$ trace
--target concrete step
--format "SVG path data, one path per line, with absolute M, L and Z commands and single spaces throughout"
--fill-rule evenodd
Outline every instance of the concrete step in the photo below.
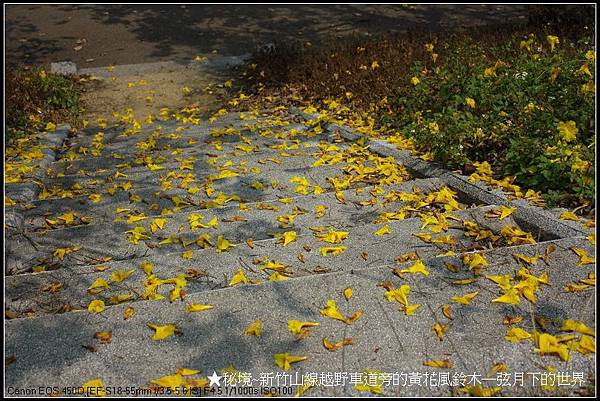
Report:
M 524 386 L 501 386 L 501 395 L 570 395 L 589 385 L 595 371 L 594 357 L 570 350 L 568 363 L 553 355 L 538 355 L 532 340 L 510 343 L 503 338 L 513 326 L 528 331 L 535 329 L 555 335 L 573 333 L 577 339 L 582 334 L 560 331 L 564 320 L 573 319 L 594 326 L 594 290 L 577 293 L 579 308 L 570 308 L 574 294 L 564 292 L 564 286 L 593 272 L 593 265 L 578 266 L 578 258 L 569 248 L 593 249 L 585 239 L 575 238 L 513 248 L 492 249 L 484 254 L 490 265 L 484 269 L 484 275 L 513 274 L 521 268 L 511 254 L 517 251 L 529 254 L 543 254 L 551 243 L 557 250 L 548 257 L 548 265 L 540 261 L 529 269 L 536 277 L 547 272 L 549 285 L 540 285 L 536 305 L 524 299 L 517 306 L 491 302 L 502 294 L 496 284 L 482 276 L 475 276 L 464 267 L 454 274 L 445 267 L 441 258 L 424 260 L 430 276 L 406 275 L 404 281 L 393 274 L 391 266 L 357 269 L 258 285 L 245 285 L 188 295 L 183 302 L 147 301 L 134 304 L 135 314 L 125 321 L 123 317 L 128 304 L 108 307 L 98 315 L 85 311 L 46 317 L 8 320 L 5 324 L 5 355 L 13 361 L 6 366 L 5 388 L 23 388 L 80 386 L 90 380 L 100 379 L 104 385 L 147 389 L 151 381 L 175 373 L 179 367 L 201 370 L 195 378 L 202 378 L 225 369 L 247 372 L 257 381 L 264 372 L 283 373 L 274 362 L 274 355 L 284 353 L 308 358 L 292 365 L 287 373 L 303 375 L 312 372 L 362 372 L 366 369 L 397 374 L 400 380 L 411 372 L 433 375 L 476 375 L 484 387 L 497 387 L 494 365 L 503 363 L 511 376 L 524 372 Z M 383 395 L 416 396 L 448 396 L 457 394 L 464 385 L 453 386 L 382 385 Z M 557 386 L 552 392 L 532 382 L 531 373 L 546 372 L 550 364 L 559 372 L 582 372 L 583 385 Z M 409 303 L 421 305 L 411 317 L 398 310 L 400 304 L 386 300 L 381 282 L 390 282 L 394 289 L 410 284 Z M 358 391 L 348 377 L 345 385 L 309 388 L 305 395 L 369 395 Z M 343 317 L 362 310 L 362 316 L 351 325 L 326 317 L 319 312 L 329 299 L 335 300 Z M 287 324 L 291 319 L 320 323 L 300 342 L 288 331 Z M 146 324 L 165 325 L 174 323 L 179 333 L 159 341 L 151 340 L 154 332 Z M 335 342 L 345 338 L 352 339 L 352 343 L 335 352 L 325 350 L 323 337 Z M 474 291 L 479 293 L 469 306 L 456 304 L 450 298 L 454 295 Z M 255 320 L 262 320 L 261 337 L 242 334 Z M 453 368 L 442 369 L 423 366 L 426 361 L 448 359 Z M 213 305 L 213 309 L 195 313 L 186 312 L 186 305 L 193 303 Z M 111 343 L 103 344 L 93 337 L 99 331 L 111 331 Z M 432 328 L 437 324 L 448 326 L 441 341 Z M 511 326 L 503 324 L 507 316 L 522 317 L 522 321 Z M 445 304 L 452 304 L 452 321 L 441 313 Z M 475 279 L 470 285 L 454 285 L 450 283 L 466 278 Z M 346 288 L 352 288 L 353 296 L 346 302 L 343 293 Z
M 248 146 L 243 143 L 219 151 L 213 148 L 200 145 L 190 148 L 190 154 L 168 154 L 164 161 L 159 163 L 159 156 L 164 156 L 165 152 L 146 152 L 129 157 L 121 155 L 115 159 L 111 155 L 103 157 L 88 157 L 85 163 L 71 164 L 61 163 L 57 170 L 53 170 L 55 175 L 62 169 L 62 176 L 51 177 L 44 185 L 48 188 L 57 187 L 64 190 L 72 190 L 75 194 L 88 193 L 106 181 L 110 183 L 115 182 L 131 182 L 135 188 L 152 185 L 160 187 L 160 177 L 171 171 L 183 174 L 195 174 L 195 180 L 199 183 L 210 175 L 218 175 L 219 169 L 226 168 L 238 172 L 260 169 L 262 175 L 270 178 L 273 170 L 281 170 L 282 164 L 288 171 L 300 170 L 310 167 L 322 153 L 314 147 L 310 148 L 300 147 L 296 149 L 273 149 L 272 146 L 288 145 L 298 147 L 296 144 L 285 142 L 271 144 L 253 143 L 250 151 L 234 149 L 238 146 Z M 161 169 L 155 170 L 147 166 L 144 159 L 147 155 L 153 158 Z M 338 167 L 344 167 L 344 163 L 338 163 Z M 77 184 L 83 188 L 73 188 Z M 47 197 L 61 196 L 51 194 Z
M 91 144 L 96 133 L 100 132 L 104 133 L 104 137 L 108 142 L 115 143 L 125 140 L 132 135 L 147 134 L 158 130 L 168 132 L 185 129 L 191 133 L 196 133 L 205 132 L 213 128 L 234 127 L 240 129 L 246 126 L 256 124 L 268 124 L 282 126 L 293 123 L 291 122 L 301 123 L 302 119 L 292 115 L 281 113 L 277 115 L 283 118 L 278 118 L 268 113 L 259 113 L 258 116 L 249 112 L 229 112 L 225 114 L 218 116 L 214 122 L 207 119 L 185 121 L 185 117 L 184 113 L 180 113 L 178 118 L 169 118 L 165 120 L 158 116 L 154 116 L 152 124 L 148 122 L 145 116 L 134 116 L 134 119 L 128 118 L 122 118 L 120 123 L 113 124 L 109 126 L 101 126 L 99 121 L 90 121 L 88 127 L 80 130 L 80 135 L 74 138 L 76 143 L 85 144 Z M 241 115 L 246 115 L 245 119 L 240 118 Z M 133 121 L 137 119 L 137 124 Z M 127 135 L 122 135 L 125 131 Z
M 496 207 L 488 206 L 459 211 L 453 214 L 459 222 L 450 223 L 449 230 L 436 234 L 422 228 L 422 218 L 413 218 L 385 223 L 390 229 L 390 234 L 381 236 L 375 234 L 384 224 L 373 224 L 373 218 L 378 214 L 368 211 L 351 215 L 341 213 L 322 220 L 314 220 L 308 216 L 298 216 L 294 226 L 281 231 L 274 225 L 264 230 L 262 220 L 250 220 L 247 226 L 230 228 L 225 231 L 216 230 L 210 234 L 214 244 L 216 237 L 221 233 L 236 247 L 218 254 L 213 247 L 203 249 L 193 243 L 185 248 L 179 243 L 150 248 L 144 245 L 135 246 L 122 239 L 110 237 L 109 242 L 102 242 L 104 235 L 95 236 L 93 241 L 81 242 L 82 249 L 65 257 L 60 267 L 54 266 L 54 270 L 35 274 L 20 274 L 7 277 L 7 306 L 18 315 L 67 311 L 73 308 L 85 308 L 92 299 L 100 298 L 108 302 L 112 296 L 131 295 L 130 301 L 140 300 L 147 277 L 141 268 L 142 262 L 151 262 L 157 277 L 165 279 L 184 274 L 191 278 L 186 292 L 210 290 L 227 286 L 238 271 L 242 270 L 250 280 L 268 281 L 275 270 L 261 270 L 269 259 L 285 266 L 280 273 L 289 278 L 320 274 L 325 272 L 364 269 L 383 264 L 392 264 L 399 256 L 415 251 L 422 258 L 434 257 L 449 250 L 466 251 L 483 248 L 488 244 L 466 236 L 461 220 L 475 222 L 482 228 L 498 233 L 506 225 L 517 225 L 509 218 L 502 221 L 486 218 L 484 213 Z M 128 278 L 98 295 L 88 293 L 88 288 L 99 278 L 111 283 L 111 274 L 119 270 L 132 272 Z M 322 241 L 316 236 L 328 230 L 314 231 L 309 228 L 317 225 L 348 232 L 348 238 L 335 245 Z M 298 233 L 297 239 L 285 246 L 272 237 L 272 233 L 293 230 Z M 452 245 L 425 241 L 413 234 L 428 233 L 434 238 L 449 237 L 456 242 Z M 342 254 L 325 256 L 320 253 L 323 247 L 346 246 Z M 93 264 L 89 262 L 108 256 L 114 257 L 114 261 Z M 172 288 L 165 286 L 160 288 L 160 293 L 168 297 Z M 201 234 L 184 236 L 190 243 Z M 190 259 L 182 257 L 184 251 L 193 251 Z M 46 290 L 58 283 L 60 291 Z M 253 238 L 252 247 L 245 242 L 248 238 Z M 257 227 L 253 233 L 248 226 Z M 52 244 L 48 252 L 55 250 Z M 496 245 L 503 244 L 501 239 Z M 97 228 L 94 232 L 103 232 Z M 115 248 L 119 253 L 115 257 Z
M 318 142 L 327 138 L 330 133 L 322 133 L 317 135 L 304 125 L 294 124 L 281 129 L 270 126 L 249 126 L 240 130 L 236 129 L 230 133 L 223 134 L 221 128 L 206 129 L 202 130 L 195 126 L 181 131 L 138 133 L 122 138 L 117 138 L 113 141 L 102 140 L 100 148 L 101 154 L 108 155 L 116 154 L 122 156 L 131 155 L 145 150 L 152 152 L 171 149 L 179 149 L 183 151 L 192 151 L 199 146 L 205 146 L 214 149 L 216 144 L 220 145 L 225 152 L 232 151 L 241 143 L 249 140 L 257 144 L 266 146 L 286 142 L 290 143 L 294 141 L 303 140 L 302 146 L 307 148 L 314 147 Z M 85 162 L 85 155 L 97 147 L 95 143 L 79 143 L 74 140 L 70 144 L 70 150 L 79 157 L 63 158 L 62 163 L 72 163 L 76 165 Z M 58 162 L 53 166 L 59 166 Z
M 69 177 L 62 178 L 63 182 L 70 181 L 66 187 L 71 188 L 74 181 L 81 189 L 71 191 L 74 195 L 81 194 L 72 198 L 60 198 L 62 192 L 56 192 L 53 198 L 31 203 L 34 207 L 23 212 L 23 216 L 28 223 L 27 230 L 46 226 L 45 217 L 58 216 L 70 211 L 74 211 L 88 217 L 93 221 L 103 219 L 117 208 L 134 208 L 149 215 L 156 215 L 164 208 L 171 209 L 174 205 L 171 198 L 177 195 L 198 206 L 202 202 L 209 202 L 220 192 L 239 195 L 244 202 L 273 200 L 284 197 L 297 196 L 296 188 L 298 184 L 290 180 L 301 177 L 308 179 L 311 185 L 318 185 L 323 190 L 331 190 L 330 178 L 343 177 L 353 177 L 345 172 L 351 165 L 342 162 L 337 164 L 312 167 L 315 160 L 304 155 L 278 159 L 281 164 L 270 161 L 268 152 L 266 156 L 257 156 L 239 157 L 237 166 L 227 167 L 239 176 L 211 181 L 215 195 L 208 197 L 205 184 L 199 179 L 210 176 L 218 176 L 219 172 L 211 166 L 204 168 L 197 166 L 196 181 L 189 187 L 200 188 L 198 193 L 190 194 L 189 190 L 178 188 L 183 180 L 174 178 L 168 179 L 172 184 L 172 189 L 163 190 L 161 177 L 166 177 L 169 170 L 154 172 L 146 170 L 136 175 L 132 175 L 127 172 L 127 176 L 115 178 L 109 183 L 103 183 L 95 177 L 78 178 L 73 180 Z M 378 177 L 385 178 L 382 174 L 372 174 L 364 179 L 354 179 L 350 187 L 358 187 L 373 181 Z M 175 169 L 176 173 L 186 176 L 192 171 Z M 100 194 L 100 201 L 89 199 L 90 194 Z M 142 201 L 132 201 L 131 195 L 137 195 Z M 118 185 L 118 190 L 114 193 L 108 191 Z M 126 192 L 122 185 L 128 184 Z
M 154 144 L 147 149 L 156 150 L 175 145 L 182 148 L 190 148 L 198 144 L 219 143 L 224 147 L 234 145 L 249 138 L 261 141 L 269 142 L 303 140 L 305 146 L 310 146 L 327 137 L 329 133 L 324 130 L 317 132 L 313 122 L 295 118 L 291 115 L 281 119 L 248 122 L 240 124 L 213 124 L 203 121 L 197 124 L 189 124 L 173 123 L 170 128 L 156 127 L 152 126 L 138 130 L 132 130 L 126 125 L 110 131 L 94 130 L 89 133 L 70 138 L 68 143 L 70 148 L 76 153 L 80 153 L 80 147 L 95 148 L 94 144 L 101 143 L 101 150 L 129 153 L 135 152 L 140 142 L 147 142 L 151 139 Z
M 292 366 L 291 373 L 301 375 L 313 372 L 362 372 L 366 369 L 398 374 L 399 385 L 382 387 L 383 395 L 422 396 L 460 395 L 465 386 L 401 385 L 414 371 L 440 379 L 439 373 L 448 373 L 450 379 L 480 373 L 483 388 L 501 386 L 501 395 L 573 395 L 583 387 L 589 388 L 596 371 L 589 337 L 560 338 L 563 358 L 567 343 L 570 360 L 535 352 L 534 341 L 509 342 L 504 338 L 511 327 L 563 336 L 562 322 L 571 318 L 595 329 L 594 239 L 587 232 L 558 230 L 530 218 L 518 202 L 506 203 L 502 197 L 475 196 L 464 180 L 374 141 L 358 146 L 359 136 L 340 133 L 333 125 L 314 130 L 317 123 L 280 112 L 262 114 L 255 121 L 250 113 L 229 113 L 213 122 L 160 121 L 134 132 L 130 123 L 111 129 L 88 129 L 85 134 L 70 138 L 59 150 L 65 155 L 93 145 L 95 132 L 104 131 L 102 155 L 47 164 L 52 171 L 39 179 L 46 188 L 79 186 L 72 199 L 55 194 L 37 202 L 26 196 L 36 183 L 20 184 L 30 205 L 9 207 L 5 245 L 6 283 L 5 296 L 6 390 L 42 386 L 77 386 L 98 378 L 107 386 L 132 386 L 145 391 L 152 380 L 175 373 L 177 368 L 200 369 L 199 379 L 228 368 L 254 374 L 255 381 L 263 371 L 281 375 L 273 356 L 284 352 L 309 358 Z M 552 370 L 582 374 L 583 385 L 559 386 L 551 391 L 532 383 L 527 374 Z M 518 305 L 493 302 L 505 292 L 487 276 L 507 276 L 520 294 Z M 194 195 L 173 178 L 173 188 L 162 190 L 161 177 L 171 172 L 191 174 L 199 190 Z M 348 383 L 337 387 L 312 387 L 306 395 L 340 396 L 367 395 Z M 385 291 L 410 285 L 409 305 L 420 305 L 411 316 L 400 303 L 387 301 Z M 362 310 L 356 321 L 344 323 L 319 314 L 329 298 L 335 300 L 344 317 Z M 304 340 L 296 338 L 286 329 L 289 319 L 319 323 Z M 213 181 L 211 194 L 202 184 L 229 160 L 242 175 Z M 154 342 L 148 324 L 176 324 L 179 334 Z M 335 145 L 341 153 L 337 164 L 312 166 L 326 147 Z M 164 170 L 150 171 L 132 161 L 139 156 L 164 157 Z M 526 386 L 502 386 L 497 373 L 514 375 L 524 371 Z M 333 353 L 323 347 L 324 336 L 334 342 L 350 337 L 352 342 Z M 349 234 L 337 244 L 325 242 L 317 236 L 330 230 Z M 263 336 L 243 336 L 244 330 L 257 319 L 262 320 Z M 70 211 L 78 215 L 71 225 L 47 223 Z M 205 312 L 188 312 L 185 306 L 196 302 L 215 306 Z M 86 310 L 91 301 L 103 301 L 107 309 L 96 315 Z M 155 136 L 158 146 L 141 152 L 136 143 Z M 199 157 L 191 170 L 181 169 L 177 158 Z M 388 155 L 400 179 L 387 179 L 390 173 L 381 155 Z M 337 194 L 331 179 L 351 179 L 346 189 Z M 452 368 L 430 368 L 424 362 L 447 359 Z M 306 194 L 296 190 L 298 177 L 305 177 L 311 185 Z M 111 331 L 113 340 L 105 344 L 93 337 L 99 331 Z M 210 227 L 192 228 L 189 221 L 197 218 L 202 223 L 217 222 Z M 219 250 L 216 245 L 219 235 L 235 246 Z M 383 167 L 372 173 L 361 174 L 364 165 Z M 105 282 L 108 289 L 89 292 L 90 286 Z M 247 142 L 257 151 L 246 152 L 236 147 Z M 409 272 L 420 267 L 412 257 L 422 261 L 427 271 Z M 127 186 L 111 194 L 107 192 L 115 183 Z M 350 286 L 354 295 L 346 301 L 343 291 Z M 229 285 L 242 273 L 245 284 Z M 133 229 L 144 231 L 136 245 Z M 409 174 L 396 160 L 402 160 L 414 174 Z M 260 161 L 271 158 L 281 159 L 281 164 Z M 212 136 L 231 126 L 230 134 Z M 132 168 L 116 167 L 127 159 Z M 211 244 L 204 243 L 201 236 L 209 234 Z M 314 195 L 314 184 L 325 191 Z M 98 203 L 88 195 L 101 194 Z M 164 207 L 174 213 L 160 216 Z M 114 177 L 118 169 L 128 177 Z M 135 313 L 125 320 L 124 311 Z M 147 217 L 134 222 L 141 212 Z
M 166 162 L 159 164 L 161 170 L 153 170 L 145 165 L 142 157 L 139 161 L 142 165 L 134 165 L 130 168 L 126 167 L 115 168 L 115 165 L 121 165 L 123 159 L 102 158 L 92 163 L 100 169 L 87 174 L 83 171 L 79 174 L 69 174 L 49 179 L 45 185 L 49 188 L 58 187 L 66 190 L 73 189 L 76 184 L 88 193 L 110 187 L 115 183 L 121 183 L 130 182 L 134 188 L 154 186 L 159 190 L 161 183 L 160 178 L 172 171 L 181 174 L 193 174 L 195 179 L 198 184 L 210 176 L 219 174 L 219 169 L 233 162 L 232 166 L 226 167 L 237 172 L 249 171 L 259 168 L 261 176 L 270 177 L 282 170 L 297 171 L 312 169 L 318 174 L 319 169 L 312 166 L 319 156 L 315 149 L 310 150 L 306 149 L 284 152 L 266 148 L 256 152 L 249 153 L 238 151 L 234 153 L 223 153 L 201 147 L 195 147 L 192 154 L 184 155 L 167 155 Z M 339 163 L 335 166 L 340 169 L 346 167 L 347 163 Z M 151 153 L 152 157 L 157 160 L 157 153 Z
M 357 193 L 355 189 L 342 192 L 347 200 L 345 205 L 340 205 L 336 195 L 329 193 L 313 196 L 308 195 L 292 198 L 286 204 L 279 201 L 263 202 L 247 204 L 243 212 L 238 205 L 227 206 L 223 208 L 205 209 L 190 207 L 177 214 L 164 216 L 165 222 L 162 230 L 158 230 L 153 236 L 158 241 L 171 235 L 189 234 L 191 240 L 206 232 L 213 236 L 220 234 L 237 241 L 245 241 L 250 235 L 257 240 L 271 237 L 272 233 L 291 230 L 280 225 L 287 223 L 276 220 L 281 216 L 299 215 L 298 220 L 289 227 L 306 229 L 312 225 L 320 225 L 342 219 L 335 225 L 350 226 L 363 222 L 375 221 L 378 215 L 377 209 L 381 212 L 392 209 L 397 210 L 404 205 L 393 202 L 386 205 L 360 206 L 355 202 L 373 200 L 372 187 L 367 187 L 364 191 Z M 28 270 L 37 258 L 47 258 L 57 248 L 68 246 L 80 246 L 86 249 L 96 249 L 95 255 L 108 252 L 100 257 L 109 256 L 123 258 L 132 253 L 132 249 L 139 249 L 131 244 L 126 232 L 138 226 L 145 228 L 150 233 L 154 217 L 128 224 L 129 217 L 112 209 L 105 211 L 104 223 L 82 225 L 35 233 L 17 232 L 9 239 L 11 255 L 7 263 L 15 263 L 11 268 L 17 271 Z M 398 189 L 412 193 L 419 190 L 426 194 L 441 187 L 439 181 L 431 181 L 423 180 L 389 188 L 392 191 Z M 192 229 L 188 219 L 200 212 L 204 217 L 205 225 L 215 217 L 220 223 L 218 227 L 207 230 Z M 318 204 L 325 207 L 324 216 L 320 218 L 314 210 Z M 294 213 L 295 208 L 307 211 L 304 213 Z M 146 249 L 145 242 L 141 242 L 142 251 Z M 303 226 L 298 225 L 300 221 L 305 222 Z M 266 216 L 271 216 L 271 222 Z M 247 220 L 240 220 L 239 216 Z M 32 253 L 32 246 L 36 253 Z
M 150 171 L 143 159 L 149 155 L 155 160 L 161 160 L 160 165 L 165 168 L 171 167 L 167 163 L 177 163 L 177 170 L 180 163 L 176 159 L 186 159 L 197 158 L 196 163 L 211 160 L 216 163 L 224 159 L 231 159 L 241 156 L 246 156 L 246 151 L 241 150 L 240 145 L 244 146 L 248 145 L 241 141 L 220 143 L 214 146 L 215 141 L 177 144 L 171 141 L 151 151 L 142 150 L 134 145 L 127 145 L 122 149 L 104 148 L 101 156 L 91 157 L 70 161 L 57 161 L 50 166 L 58 179 L 61 175 L 72 176 L 82 176 L 107 177 L 113 175 L 117 169 L 116 165 L 124 165 L 117 170 L 129 174 L 139 171 Z M 271 158 L 279 158 L 290 155 L 297 155 L 314 153 L 319 142 L 303 143 L 300 147 L 296 142 L 275 140 L 253 140 L 250 145 L 254 154 L 268 152 L 274 154 L 257 157 L 256 161 Z M 275 146 L 283 146 L 282 150 L 276 150 Z M 325 136 L 321 136 L 320 140 L 327 140 Z

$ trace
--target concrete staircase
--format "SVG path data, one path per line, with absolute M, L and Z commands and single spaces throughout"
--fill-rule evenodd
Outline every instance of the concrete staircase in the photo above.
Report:
M 594 247 L 586 237 L 591 229 L 554 218 L 539 208 L 519 206 L 516 212 L 500 220 L 497 213 L 502 205 L 482 201 L 492 196 L 479 187 L 457 187 L 452 179 L 406 167 L 406 153 L 382 156 L 375 145 L 361 144 L 329 123 L 282 111 L 259 113 L 230 113 L 212 122 L 160 121 L 145 125 L 87 129 L 56 147 L 55 161 L 47 164 L 32 197 L 23 196 L 22 184 L 8 184 L 5 193 L 21 201 L 10 207 L 11 219 L 6 221 L 5 355 L 7 359 L 5 391 L 52 386 L 62 389 L 100 379 L 107 390 L 135 388 L 141 396 L 158 385 L 152 381 L 185 368 L 202 371 L 190 377 L 203 380 L 214 372 L 251 372 L 254 387 L 278 386 L 308 395 L 359 395 L 379 392 L 379 386 L 356 386 L 356 379 L 368 369 L 397 374 L 399 385 L 381 385 L 384 395 L 446 396 L 489 391 L 504 395 L 569 395 L 588 389 L 595 372 L 593 353 L 581 353 L 574 344 L 565 362 L 555 354 L 539 355 L 533 341 L 508 342 L 504 335 L 513 327 L 559 335 L 566 318 L 595 327 L 595 286 L 575 292 L 564 290 L 594 273 L 595 264 L 581 264 L 575 249 L 594 255 Z M 293 386 L 260 376 L 270 372 L 282 381 L 282 369 L 274 363 L 275 354 L 307 356 L 285 373 L 303 376 L 312 372 L 346 372 L 349 380 L 334 386 Z M 525 265 L 534 277 L 548 277 L 535 293 L 536 304 L 522 297 L 518 305 L 494 302 L 504 291 L 486 276 L 516 275 Z M 584 376 L 582 382 L 569 386 L 541 387 L 531 373 L 547 374 L 555 371 Z M 385 293 L 409 284 L 410 305 L 422 305 L 408 316 L 400 302 L 387 300 Z M 343 317 L 362 310 L 362 316 L 350 324 L 322 315 L 328 300 L 335 300 Z M 299 341 L 288 329 L 288 320 L 320 323 Z M 148 324 L 177 326 L 177 334 L 156 342 Z M 511 375 L 525 372 L 524 386 L 500 384 L 498 371 Z M 332 352 L 323 346 L 323 337 L 333 341 L 351 338 L 353 343 Z M 549 220 L 559 229 L 547 230 L 534 219 L 522 219 L 522 210 Z M 262 321 L 261 337 L 243 334 L 256 319 Z M 477 293 L 469 305 L 453 302 L 451 297 Z M 214 307 L 203 312 L 188 312 L 188 304 L 208 304 Z M 89 303 L 102 300 L 106 308 L 98 314 L 88 311 Z M 451 367 L 439 368 L 423 365 L 432 360 L 450 360 Z M 111 342 L 104 343 L 95 338 L 96 332 L 111 331 Z M 418 259 L 424 264 L 427 274 L 409 272 Z M 346 231 L 347 238 L 329 243 L 322 239 Z M 433 384 L 433 377 L 449 377 L 453 385 Z M 531 266 L 513 255 L 538 256 Z M 476 254 L 488 264 L 469 266 Z M 231 247 L 218 246 L 219 237 L 228 241 Z M 347 300 L 343 293 L 348 287 L 354 294 Z M 242 274 L 246 283 L 231 285 Z M 520 229 L 530 236 L 513 234 Z M 575 232 L 565 237 L 555 233 Z

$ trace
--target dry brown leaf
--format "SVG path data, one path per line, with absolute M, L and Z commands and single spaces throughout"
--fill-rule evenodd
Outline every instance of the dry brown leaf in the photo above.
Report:
M 329 351 L 334 352 L 344 346 L 351 345 L 353 344 L 353 340 L 350 338 L 345 338 L 335 343 L 333 343 L 326 338 L 323 338 L 323 346 Z
M 451 320 L 453 320 L 452 313 L 452 309 L 450 305 L 444 305 L 442 309 L 442 312 L 445 317 Z
M 99 331 L 101 332 L 96 332 L 94 335 L 94 337 L 102 343 L 107 344 L 105 343 L 110 343 L 112 340 L 112 331 Z
M 82 345 L 82 347 L 90 352 L 97 352 L 97 348 L 96 348 L 92 346 L 86 345 Z
M 395 261 L 399 263 L 403 263 L 409 261 L 414 261 L 418 259 L 418 256 L 416 252 L 414 251 L 412 251 L 396 257 Z
M 44 292 L 55 293 L 60 291 L 63 287 L 63 284 L 59 282 L 55 282 L 48 285 L 41 290 Z
M 460 271 L 460 267 L 457 265 L 449 262 L 445 262 L 445 265 L 448 270 L 454 273 L 458 273 Z
M 503 320 L 503 324 L 506 325 L 510 325 L 517 324 L 523 321 L 524 318 L 521 316 L 505 316 L 505 317 Z
M 132 317 L 135 313 L 135 311 L 133 307 L 130 307 L 126 308 L 123 314 L 124 318 L 124 320 L 126 320 Z

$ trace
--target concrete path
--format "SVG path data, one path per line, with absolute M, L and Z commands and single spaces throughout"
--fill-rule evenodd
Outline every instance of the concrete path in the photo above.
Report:
M 296 394 L 342 396 L 377 394 L 406 396 L 495 395 L 568 395 L 593 393 L 595 370 L 595 261 L 591 222 L 562 220 L 560 211 L 547 211 L 426 163 L 384 141 L 363 143 L 352 130 L 294 111 L 230 113 L 206 122 L 180 115 L 141 125 L 134 121 L 115 127 L 90 127 L 74 137 L 61 128 L 42 137 L 43 159 L 36 159 L 21 181 L 7 184 L 5 330 L 6 394 L 67 394 L 73 387 L 102 388 L 109 395 L 139 395 L 184 390 L 206 395 L 249 395 L 276 386 L 280 395 Z M 207 380 L 214 372 L 221 377 L 220 386 Z M 225 386 L 224 380 L 240 379 L 237 387 Z

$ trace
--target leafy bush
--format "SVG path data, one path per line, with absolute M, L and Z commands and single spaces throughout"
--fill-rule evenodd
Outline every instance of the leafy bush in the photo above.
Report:
M 80 94 L 75 82 L 69 78 L 54 74 L 50 74 L 40 69 L 25 71 L 8 71 L 6 75 L 6 126 L 7 140 L 33 132 L 43 124 L 50 122 L 55 123 L 67 121 L 75 118 L 79 112 Z
M 595 59 L 590 40 L 583 39 L 564 50 L 559 50 L 560 39 L 552 35 L 538 36 L 531 34 L 525 37 L 514 38 L 491 49 L 485 49 L 473 42 L 466 42 L 450 47 L 445 43 L 435 61 L 415 62 L 411 70 L 414 85 L 406 85 L 396 99 L 397 114 L 387 120 L 388 124 L 398 128 L 441 161 L 452 167 L 461 167 L 475 161 L 487 161 L 501 174 L 516 177 L 515 182 L 529 188 L 544 191 L 568 191 L 581 200 L 593 199 L 594 181 L 594 144 L 595 88 L 593 78 Z M 431 44 L 430 56 L 434 56 L 436 46 Z
M 396 131 L 413 140 L 417 148 L 450 167 L 468 170 L 472 163 L 487 161 L 497 176 L 512 176 L 516 184 L 545 193 L 549 201 L 571 206 L 575 203 L 591 204 L 594 200 L 595 94 L 595 54 L 591 28 L 546 24 L 525 26 L 481 27 L 469 31 L 435 34 L 418 32 L 372 39 L 352 38 L 318 47 L 276 45 L 276 54 L 257 54 L 243 74 L 247 86 L 243 89 L 258 96 L 259 102 L 268 103 L 275 99 L 332 110 L 338 117 L 343 115 L 347 122 L 372 127 L 362 131 L 373 136 Z

